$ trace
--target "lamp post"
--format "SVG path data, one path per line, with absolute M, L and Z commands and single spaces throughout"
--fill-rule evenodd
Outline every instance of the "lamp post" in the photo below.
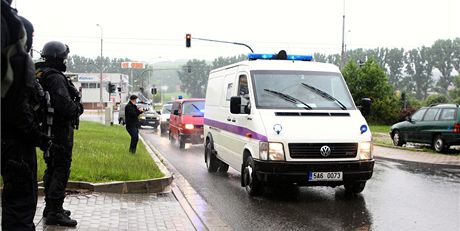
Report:
M 101 55 L 100 53 L 101 58 L 100 71 L 100 86 L 99 84 L 100 90 L 100 106 L 102 111 L 103 109 L 103 93 L 102 89 L 103 77 L 103 29 L 101 25 L 100 24 L 96 24 L 100 29 L 100 45 L 101 51 L 100 49 Z

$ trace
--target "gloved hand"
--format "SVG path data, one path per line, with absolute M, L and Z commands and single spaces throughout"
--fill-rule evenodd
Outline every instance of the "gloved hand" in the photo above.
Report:
M 52 138 L 54 137 L 50 137 L 44 134 L 42 134 L 39 139 L 39 141 L 38 145 L 40 149 L 41 150 L 45 152 L 47 150 L 51 147 L 52 143 Z
M 84 108 L 82 104 L 80 102 L 78 105 L 78 114 L 79 112 L 78 116 L 81 116 L 79 115 L 83 114 L 84 110 Z

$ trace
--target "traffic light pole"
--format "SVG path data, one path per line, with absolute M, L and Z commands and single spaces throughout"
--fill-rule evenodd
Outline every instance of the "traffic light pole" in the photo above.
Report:
M 243 43 L 236 42 L 232 42 L 228 41 L 217 40 L 202 38 L 192 38 L 196 40 L 197 40 L 213 42 L 224 43 L 237 45 L 241 45 L 246 47 L 253 53 L 254 53 L 253 49 L 248 45 Z

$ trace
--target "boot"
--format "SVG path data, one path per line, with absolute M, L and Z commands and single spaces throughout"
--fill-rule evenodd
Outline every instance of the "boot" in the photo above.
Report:
M 53 212 L 51 211 L 46 218 L 46 225 L 57 225 L 70 227 L 74 227 L 77 225 L 77 221 L 73 219 L 61 212 Z
M 61 200 L 49 200 L 47 206 L 49 206 L 49 209 L 47 213 L 46 220 L 46 224 L 49 225 L 58 225 L 62 226 L 73 227 L 77 225 L 77 221 L 72 219 L 64 213 L 64 209 L 62 209 L 63 199 Z
M 61 207 L 59 210 L 64 214 L 67 216 L 70 216 L 71 215 L 71 211 L 69 210 L 67 210 Z M 43 217 L 45 217 L 45 219 L 48 215 L 50 209 L 49 206 L 45 206 L 44 210 L 43 211 Z
M 48 199 L 45 199 L 45 207 L 43 211 L 43 217 L 45 217 L 46 218 L 49 212 L 51 206 L 49 206 L 49 204 Z M 72 211 L 64 209 L 62 206 L 58 209 L 66 215 L 69 216 L 71 215 L 71 212 Z

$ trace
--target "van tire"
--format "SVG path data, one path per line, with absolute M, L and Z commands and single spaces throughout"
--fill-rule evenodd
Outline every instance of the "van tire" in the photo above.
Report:
M 205 160 L 208 172 L 209 172 L 213 173 L 217 171 L 219 167 L 219 163 L 217 158 L 214 153 L 213 144 L 208 140 L 206 140 L 205 153 Z
M 179 138 L 179 147 L 180 149 L 184 149 L 185 147 L 185 140 L 184 142 L 183 138 Z
M 345 186 L 345 192 L 348 194 L 356 194 L 360 193 L 364 190 L 366 183 L 365 181 L 357 181 L 353 182 L 345 183 L 344 188 Z
M 229 165 L 219 160 L 220 164 L 218 171 L 218 172 L 223 173 L 227 173 L 229 168 Z
M 251 196 L 257 196 L 262 194 L 264 189 L 264 187 L 262 183 L 258 181 L 256 174 L 254 170 L 254 163 L 253 159 L 251 155 L 249 155 L 246 160 L 244 166 L 243 170 L 244 170 L 241 175 L 242 178 L 243 176 L 243 180 L 247 193 Z
M 175 142 L 175 140 L 172 134 L 171 129 L 169 132 L 169 139 L 171 144 L 174 144 Z

